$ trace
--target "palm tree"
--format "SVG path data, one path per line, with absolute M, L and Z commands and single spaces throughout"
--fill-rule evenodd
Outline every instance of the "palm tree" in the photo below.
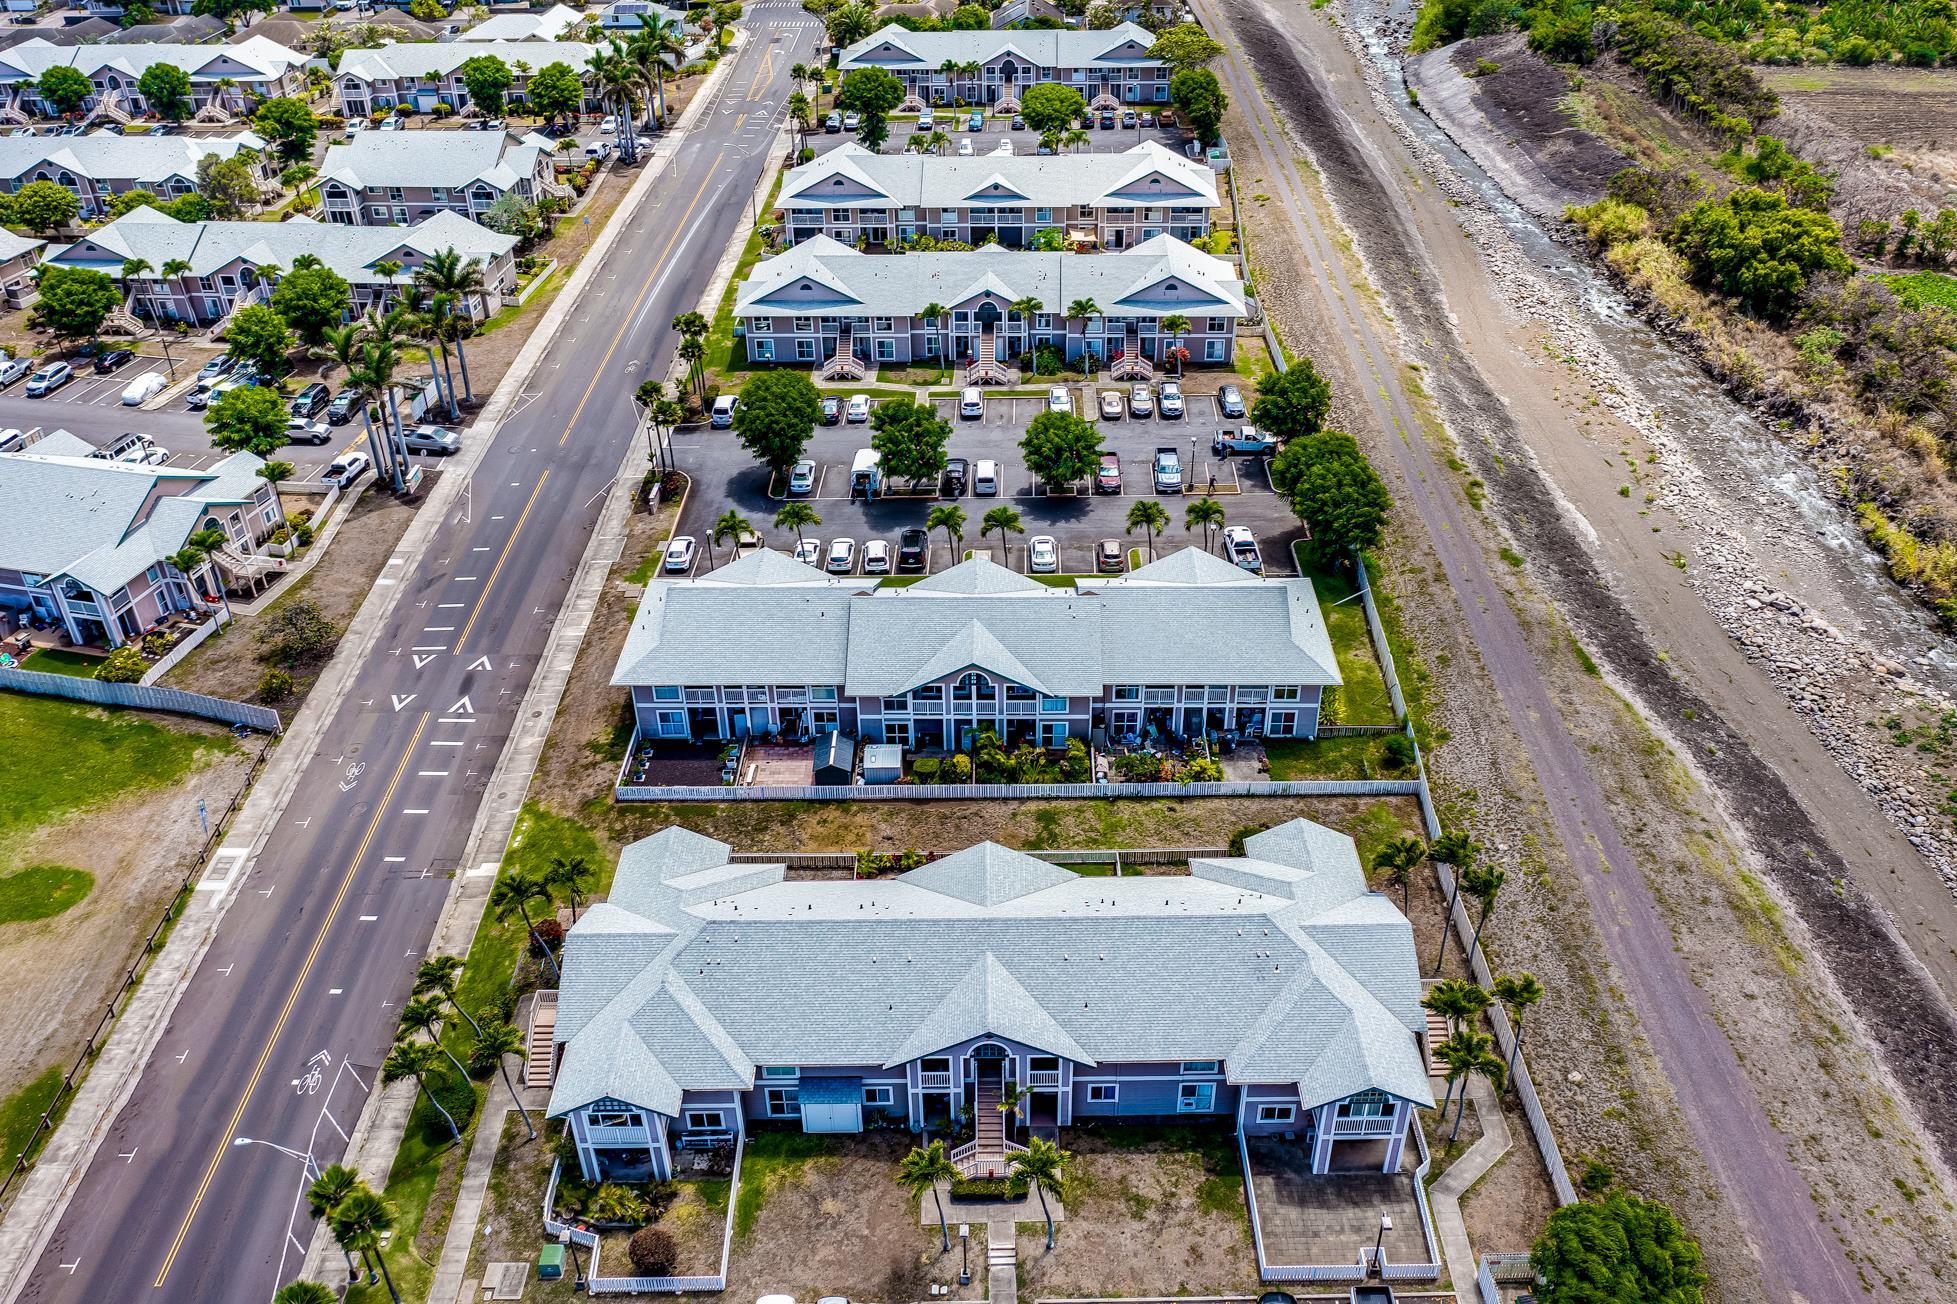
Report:
M 398 410 L 393 393 L 394 375 L 400 363 L 398 346 L 392 338 L 375 338 L 362 341 L 359 366 L 347 373 L 347 386 L 366 396 L 386 396 L 386 406 L 378 409 L 381 415 L 380 445 L 387 450 L 379 465 L 386 470 L 398 492 L 403 484 L 399 463 L 403 459 L 399 450 Z M 371 419 L 363 402 L 362 411 L 370 442 L 374 439 Z M 390 411 L 394 419 L 390 425 Z
M 804 92 L 797 90 L 791 94 L 788 103 L 788 114 L 796 129 L 796 148 L 798 155 L 804 144 L 804 134 L 808 128 L 810 119 L 814 111 L 812 102 Z
M 351 1192 L 361 1185 L 358 1175 L 353 1169 L 341 1164 L 334 1164 L 323 1169 L 308 1189 L 307 1196 L 309 1215 L 315 1221 L 326 1219 L 330 1222 L 333 1213 Z M 351 1247 L 341 1240 L 341 1247 L 346 1258 L 350 1282 L 358 1280 L 359 1270 L 354 1263 Z
M 1172 351 L 1180 347 L 1180 338 L 1193 328 L 1189 318 L 1180 314 L 1169 314 L 1161 319 L 1157 329 L 1170 335 Z M 1176 372 L 1178 379 L 1184 374 L 1179 354 L 1176 359 Z
M 1512 1038 L 1511 1050 L 1505 1066 L 1508 1076 L 1512 1079 L 1514 1075 L 1514 1066 L 1520 1050 L 1524 1014 L 1528 1008 L 1543 999 L 1544 990 L 1537 978 L 1530 972 L 1522 972 L 1512 976 L 1506 975 L 1496 978 L 1493 987 L 1493 996 L 1504 1008 L 1511 1022 Z
M 415 273 L 416 285 L 435 296 L 448 296 L 447 304 L 462 303 L 471 324 L 475 321 L 477 300 L 486 289 L 480 259 L 466 259 L 452 247 L 431 255 Z M 473 401 L 473 390 L 459 333 L 453 341 L 466 401 Z
M 381 1080 L 388 1085 L 404 1080 L 413 1079 L 419 1091 L 425 1094 L 444 1119 L 455 1141 L 461 1142 L 460 1127 L 429 1084 L 428 1077 L 435 1070 L 439 1050 L 435 1044 L 404 1039 L 395 1043 L 381 1066 Z
M 1067 130 L 1062 137 L 1062 144 L 1065 148 L 1072 149 L 1084 148 L 1091 143 L 1091 138 L 1088 132 L 1077 126 Z
M 1204 547 L 1208 551 L 1211 546 L 1212 530 L 1220 530 L 1226 521 L 1225 512 L 1221 503 L 1212 498 L 1204 497 L 1188 505 L 1185 511 L 1185 529 L 1192 531 L 1200 526 L 1204 534 Z
M 1032 370 L 1035 377 L 1039 374 L 1037 350 L 1034 333 L 1037 315 L 1043 310 L 1044 303 L 1038 296 L 1024 296 L 1013 301 L 1009 306 L 1011 312 L 1018 315 L 1024 323 L 1026 353 L 1032 358 Z
M 121 277 L 126 292 L 133 292 L 132 282 L 147 272 L 153 270 L 152 264 L 141 258 L 129 258 L 124 261 L 121 271 Z M 144 303 L 152 309 L 150 314 L 153 320 L 155 315 L 153 307 L 146 298 Z
M 1054 1227 L 1047 1197 L 1049 1192 L 1057 1199 L 1064 1199 L 1065 1166 L 1071 1161 L 1071 1155 L 1056 1144 L 1039 1137 L 1029 1137 L 1026 1150 L 1007 1155 L 1008 1170 L 1028 1178 L 1038 1195 L 1047 1226 L 1047 1249 L 1051 1252 L 1054 1242 Z
M 201 548 L 186 546 L 163 559 L 178 573 L 182 579 L 187 599 L 194 598 L 196 591 L 194 575 L 207 561 L 207 555 Z
M 752 525 L 746 518 L 733 509 L 728 509 L 713 524 L 710 539 L 710 543 L 720 543 L 731 539 L 733 543 L 734 560 L 738 560 L 740 555 L 739 550 L 740 541 L 743 535 L 752 533 Z
M 538 933 L 528 911 L 532 905 L 554 905 L 554 891 L 533 871 L 521 868 L 506 870 L 496 881 L 489 898 L 489 906 L 498 922 L 505 922 L 513 914 L 521 916 L 532 942 L 542 954 L 554 977 L 562 979 L 556 961 Z
M 948 374 L 952 362 L 949 356 L 950 346 L 950 310 L 943 303 L 934 300 L 923 307 L 918 314 L 922 320 L 940 330 L 943 337 L 943 346 L 940 351 L 941 376 Z
M 1017 1083 L 1008 1082 L 1004 1085 L 1001 1099 L 996 1108 L 1005 1118 L 1009 1132 L 1012 1125 L 1022 1120 L 1023 1112 L 1032 1096 L 1031 1092 L 1020 1087 Z
M 945 1252 L 949 1249 L 948 1224 L 938 1184 L 952 1182 L 961 1176 L 960 1171 L 948 1158 L 944 1141 L 934 1140 L 924 1147 L 914 1147 L 899 1164 L 896 1180 L 920 1200 L 926 1190 L 932 1192 L 940 1216 L 942 1245 Z
M 934 153 L 941 154 L 950 146 L 950 137 L 944 130 L 934 128 L 927 137 L 925 143 L 927 150 Z
M 1429 850 L 1430 859 L 1453 866 L 1455 872 L 1454 883 L 1444 910 L 1441 941 L 1434 971 L 1438 975 L 1448 947 L 1455 904 L 1461 890 L 1462 878 L 1473 865 L 1481 847 L 1467 835 L 1456 831 L 1447 831 L 1434 841 Z
M 967 518 L 965 512 L 954 503 L 932 508 L 927 517 L 926 526 L 927 531 L 944 530 L 953 565 L 958 564 L 958 544 L 962 539 Z
M 412 992 L 415 996 L 431 995 L 440 999 L 468 1022 L 473 1033 L 480 1039 L 483 1029 L 473 1016 L 458 1003 L 457 994 L 463 963 L 459 957 L 451 955 L 440 955 L 424 960 L 417 969 Z
M 445 1014 L 445 1004 L 438 998 L 431 996 L 421 996 L 410 999 L 403 1007 L 398 1027 L 406 1033 L 420 1032 L 426 1035 L 432 1044 L 438 1046 L 460 1076 L 467 1077 L 467 1069 L 440 1040 Z
M 159 276 L 166 281 L 178 280 L 191 269 L 192 265 L 189 261 L 179 258 L 166 261 L 158 270 Z M 179 292 L 184 288 L 179 280 L 176 288 Z M 187 306 L 189 303 L 189 296 L 186 292 L 184 296 Z M 172 312 L 174 317 L 174 292 L 171 300 L 173 304 Z M 191 308 L 191 317 L 195 316 L 194 308 Z
M 999 506 L 988 510 L 981 520 L 981 539 L 994 532 L 1000 533 L 1004 555 L 1009 565 L 1010 547 L 1007 536 L 1011 533 L 1024 533 L 1024 527 L 1019 511 L 1006 506 Z
M 1137 499 L 1128 511 L 1124 533 L 1131 533 L 1138 529 L 1146 531 L 1150 562 L 1154 560 L 1154 542 L 1169 522 L 1167 511 L 1160 502 L 1152 498 Z
M 374 269 L 384 282 L 379 305 L 385 311 L 390 293 L 398 294 L 393 285 L 393 280 L 401 272 L 403 264 L 395 260 L 384 260 L 374 265 Z
M 1479 1018 L 1492 1002 L 1489 993 L 1470 980 L 1448 979 L 1436 983 L 1421 1000 L 1422 1007 L 1447 1019 L 1449 1035 Z
M 1498 866 L 1479 866 L 1472 870 L 1463 870 L 1461 889 L 1475 899 L 1480 908 L 1475 927 L 1471 936 L 1468 961 L 1471 968 L 1484 926 L 1494 910 L 1498 896 L 1505 882 L 1505 870 Z
M 590 890 L 596 872 L 583 856 L 574 855 L 570 857 L 553 857 L 550 865 L 543 875 L 545 883 L 553 889 L 559 891 L 571 908 L 573 925 L 577 922 L 578 912 Z
M 797 63 L 791 66 L 790 73 L 791 81 L 799 87 L 805 86 L 815 80 L 814 71 L 806 63 Z
M 1499 1093 L 1506 1085 L 1506 1069 L 1502 1058 L 1495 1053 L 1492 1039 L 1487 1034 L 1472 1030 L 1464 1030 L 1453 1035 L 1436 1050 L 1436 1057 L 1448 1066 L 1450 1089 L 1455 1078 L 1466 1079 L 1478 1074 L 1486 1078 Z M 1455 1142 L 1462 1124 L 1467 1100 L 1467 1088 L 1464 1082 L 1453 1128 L 1448 1139 L 1449 1146 Z
M 792 530 L 799 543 L 806 542 L 804 532 L 807 528 L 820 526 L 823 520 L 806 501 L 789 501 L 774 516 L 774 524 L 777 529 Z
M 298 1280 L 281 1287 L 272 1298 L 272 1304 L 338 1304 L 339 1297 L 336 1291 L 330 1287 L 318 1282 Z
M 380 1269 L 394 1304 L 401 1304 L 401 1299 L 381 1252 L 382 1243 L 394 1227 L 394 1210 L 378 1195 L 363 1184 L 358 1186 L 343 1199 L 332 1213 L 332 1226 L 336 1237 L 343 1246 L 358 1250 L 364 1255 L 371 1252 Z
M 706 349 L 702 339 L 688 335 L 682 339 L 676 349 L 677 357 L 688 365 L 688 386 L 695 391 L 703 408 L 705 404 L 705 367 Z
M 494 1022 L 480 1033 L 477 1052 L 494 1055 L 506 1089 L 517 1104 L 531 1140 L 535 1140 L 538 1134 L 517 1089 L 508 1072 L 506 1059 L 512 1055 L 522 1056 L 525 1052 L 524 1035 L 514 1026 L 506 1022 Z
M 1413 870 L 1427 857 L 1427 848 L 1418 838 L 1403 837 L 1391 840 L 1383 846 L 1375 856 L 1374 868 L 1386 870 L 1386 882 L 1402 891 L 1402 915 L 1410 912 L 1410 886 Z

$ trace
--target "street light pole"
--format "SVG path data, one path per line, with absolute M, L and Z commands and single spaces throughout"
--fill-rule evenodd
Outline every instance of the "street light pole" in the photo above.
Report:
M 963 1286 L 970 1284 L 971 1276 L 969 1269 L 969 1249 L 970 1227 L 969 1223 L 961 1223 L 959 1231 L 961 1247 L 961 1269 L 959 1284 Z
M 568 1248 L 572 1259 L 574 1272 L 573 1289 L 574 1293 L 584 1293 L 587 1284 L 577 1250 L 577 1243 L 570 1228 L 566 1227 L 559 1238 Z
M 300 1151 L 260 1139 L 238 1136 L 233 1141 L 234 1148 L 256 1144 L 268 1147 L 285 1155 L 302 1161 L 309 1176 L 317 1180 L 322 1174 L 316 1159 L 309 1151 Z

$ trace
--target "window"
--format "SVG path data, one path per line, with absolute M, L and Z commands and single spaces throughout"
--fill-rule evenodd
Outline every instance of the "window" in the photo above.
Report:
M 863 1103 L 867 1106 L 889 1106 L 893 1100 L 893 1092 L 890 1086 L 865 1086 L 863 1094 Z
M 799 1068 L 792 1066 L 766 1066 L 761 1069 L 761 1077 L 768 1079 L 776 1079 L 799 1080 Z
M 1063 697 L 1043 697 L 1040 703 L 1040 710 L 1044 713 L 1065 713 L 1068 709 L 1068 699 Z
M 793 328 L 796 333 L 811 333 L 814 328 L 814 321 L 812 317 L 804 316 L 798 316 L 793 319 Z
M 1209 1112 L 1214 1104 L 1215 1084 L 1207 1082 L 1182 1084 L 1179 1092 L 1177 1112 Z
M 656 713 L 656 732 L 661 736 L 683 736 L 687 735 L 686 718 L 684 712 L 677 710 L 661 710 Z
M 927 1073 L 949 1073 L 951 1066 L 950 1059 L 946 1057 L 926 1057 L 920 1061 L 920 1071 Z
M 909 712 L 910 707 L 908 699 L 902 696 L 886 697 L 881 699 L 881 711 L 886 714 L 896 714 Z
M 922 685 L 914 689 L 911 696 L 915 701 L 942 701 L 944 696 L 944 684 L 935 683 Z
M 774 1117 L 800 1117 L 799 1089 L 792 1087 L 771 1087 L 766 1090 L 767 1113 Z
M 1133 685 L 1116 685 L 1113 690 L 1113 700 L 1119 702 L 1130 702 L 1140 700 L 1141 691 L 1139 686 Z
M 1219 1071 L 1219 1061 L 1215 1060 L 1205 1061 L 1182 1061 L 1179 1069 L 1182 1075 L 1203 1074 L 1213 1074 Z
M 1226 341 L 1221 339 L 1207 339 L 1205 343 L 1204 357 L 1205 361 L 1214 362 L 1225 360 Z
M 1267 1104 L 1258 1106 L 1257 1121 L 1261 1123 L 1289 1123 L 1295 1120 L 1295 1108 L 1290 1105 L 1271 1105 Z
M 876 351 L 876 356 L 879 361 L 895 361 L 895 341 L 891 339 L 879 339 L 875 341 Z
M 1211 317 L 1207 319 L 1207 330 L 1212 333 L 1226 332 L 1230 329 L 1229 318 Z
M 816 355 L 814 341 L 807 339 L 798 339 L 795 341 L 796 357 L 797 361 L 813 361 Z
M 1034 211 L 1034 219 L 1036 223 L 1049 224 L 1053 222 L 1052 208 L 1036 208 Z
M 614 1110 L 604 1111 L 594 1110 L 587 1115 L 587 1126 L 594 1128 L 640 1128 L 644 1126 L 642 1115 L 638 1112 L 618 1111 Z
M 1105 1083 L 1103 1084 L 1090 1084 L 1087 1089 L 1088 1093 L 1087 1098 L 1090 1103 L 1117 1103 L 1119 1098 L 1117 1084 Z
M 701 1111 L 689 1111 L 685 1117 L 688 1129 L 711 1130 L 724 1130 L 724 1112 L 716 1110 L 703 1110 Z
M 750 321 L 749 330 L 755 333 L 772 333 L 774 329 L 774 320 L 770 317 L 752 317 Z
M 938 357 L 940 350 L 940 338 L 936 333 L 928 335 L 925 340 L 925 356 L 933 358 Z
M 1300 689 L 1296 686 L 1276 686 L 1271 689 L 1271 701 L 1300 701 Z
M 837 700 L 837 690 L 834 686 L 828 687 L 816 686 L 809 689 L 809 696 L 811 701 L 823 701 L 832 702 Z
M 774 361 L 774 342 L 770 339 L 752 339 L 749 341 L 752 357 L 757 361 Z
M 1385 1093 L 1377 1090 L 1369 1090 L 1357 1094 L 1340 1103 L 1338 1113 L 1340 1117 L 1379 1118 L 1389 1116 L 1393 1110 L 1392 1102 Z
M 894 330 L 894 318 L 887 316 L 879 316 L 874 319 L 874 329 L 878 332 L 890 332 Z

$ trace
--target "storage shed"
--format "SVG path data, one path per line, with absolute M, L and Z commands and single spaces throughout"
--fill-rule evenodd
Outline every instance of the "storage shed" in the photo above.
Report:
M 861 1078 L 803 1078 L 798 1092 L 804 1131 L 811 1133 L 850 1133 L 863 1131 L 863 1086 Z
M 893 784 L 899 782 L 903 775 L 903 749 L 899 744 L 870 744 L 863 749 L 863 783 L 868 784 Z
M 813 784 L 820 786 L 843 786 L 853 782 L 855 748 L 853 740 L 839 732 L 831 731 L 820 736 L 815 743 L 813 763 Z

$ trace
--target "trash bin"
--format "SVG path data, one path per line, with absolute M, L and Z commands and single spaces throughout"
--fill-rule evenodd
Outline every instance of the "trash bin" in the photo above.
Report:
M 538 1263 L 538 1274 L 540 1279 L 545 1280 L 561 1279 L 563 1273 L 564 1257 L 564 1246 L 552 1243 L 542 1247 Z

